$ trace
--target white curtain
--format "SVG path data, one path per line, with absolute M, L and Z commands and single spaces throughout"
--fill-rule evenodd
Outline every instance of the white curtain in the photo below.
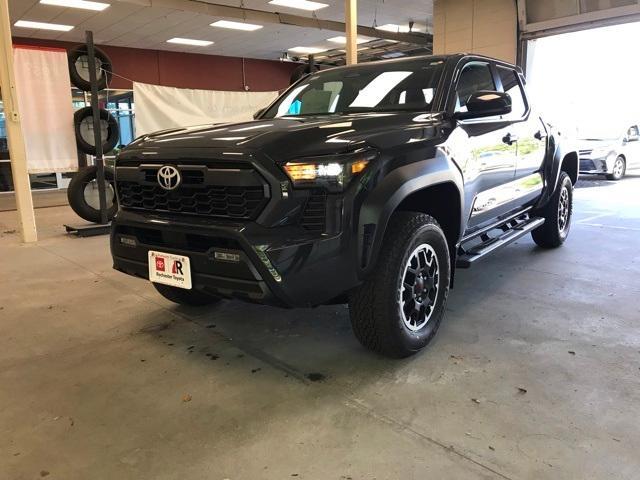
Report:
M 258 110 L 265 107 L 276 98 L 278 92 L 244 92 L 186 89 L 160 86 L 134 82 L 134 94 L 136 135 L 141 135 L 164 129 L 213 123 L 238 122 L 252 119 L 254 113 Z
M 29 173 L 62 172 L 77 170 L 78 160 L 73 123 L 73 112 L 67 56 L 66 50 L 40 49 L 25 47 L 15 47 L 14 52 L 14 63 L 17 94 L 23 132 L 24 136 L 28 169 Z

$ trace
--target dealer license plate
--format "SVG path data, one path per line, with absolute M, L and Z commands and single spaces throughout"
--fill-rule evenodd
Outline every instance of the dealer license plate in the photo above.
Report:
M 189 258 L 184 256 L 154 251 L 148 251 L 149 281 L 185 289 L 192 289 L 192 284 Z

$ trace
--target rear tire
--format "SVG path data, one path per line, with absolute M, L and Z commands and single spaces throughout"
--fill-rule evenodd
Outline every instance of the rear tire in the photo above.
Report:
M 393 358 L 403 358 L 417 353 L 433 339 L 444 315 L 450 280 L 450 260 L 447 239 L 434 217 L 414 212 L 396 212 L 391 218 L 376 267 L 366 281 L 350 295 L 349 306 L 352 327 L 356 337 L 366 348 Z
M 618 156 L 614 163 L 613 170 L 611 174 L 607 174 L 606 177 L 608 180 L 617 181 L 621 180 L 624 176 L 626 172 L 626 162 L 624 157 Z
M 545 224 L 532 231 L 532 237 L 536 244 L 544 248 L 556 248 L 563 244 L 567 237 L 570 229 L 573 209 L 573 185 L 570 178 L 566 172 L 562 171 L 555 191 L 549 201 L 537 214 L 545 219 Z
M 179 305 L 194 306 L 205 306 L 220 302 L 220 298 L 203 293 L 197 290 L 188 290 L 161 284 L 153 283 L 153 285 L 158 292 L 165 298 Z

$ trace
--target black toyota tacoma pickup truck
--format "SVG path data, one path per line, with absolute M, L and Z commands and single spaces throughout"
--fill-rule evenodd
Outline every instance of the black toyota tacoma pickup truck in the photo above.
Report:
M 578 176 L 578 155 L 533 110 L 524 92 L 524 77 L 516 66 L 477 55 L 458 54 L 385 61 L 325 70 L 302 78 L 250 122 L 174 129 L 140 137 L 120 153 L 116 163 L 116 187 L 120 208 L 113 222 L 111 241 L 114 269 L 151 280 L 159 293 L 178 304 L 203 305 L 230 298 L 286 307 L 305 307 L 348 302 L 354 334 L 368 348 L 392 357 L 404 357 L 419 351 L 433 338 L 443 317 L 456 266 L 462 269 L 530 232 L 538 246 L 559 247 L 568 235 L 572 213 L 572 192 Z

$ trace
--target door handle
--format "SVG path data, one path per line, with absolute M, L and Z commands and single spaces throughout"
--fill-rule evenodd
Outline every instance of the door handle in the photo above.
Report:
M 509 133 L 502 138 L 503 143 L 504 143 L 510 146 L 514 143 L 518 141 L 518 137 L 519 136 Z
M 535 138 L 540 141 L 547 138 L 547 133 L 542 133 L 541 129 L 534 134 L 534 136 Z

